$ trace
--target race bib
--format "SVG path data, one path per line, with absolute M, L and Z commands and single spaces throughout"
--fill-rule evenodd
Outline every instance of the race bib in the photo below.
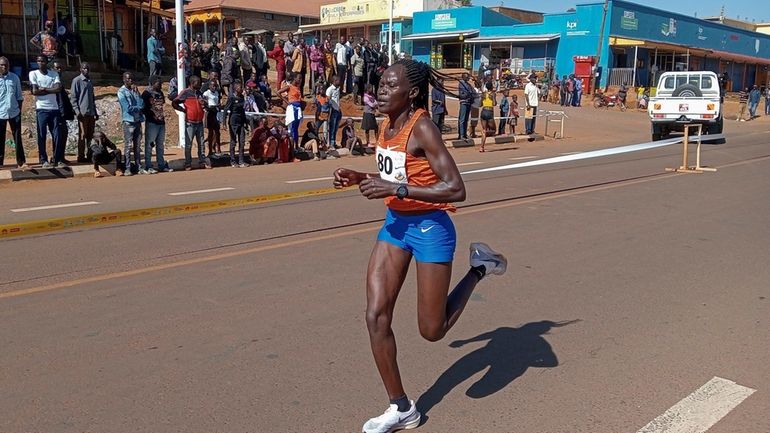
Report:
M 404 184 L 408 183 L 408 179 L 406 169 L 406 153 L 388 149 L 378 146 L 376 156 L 378 170 L 382 179 L 392 182 Z

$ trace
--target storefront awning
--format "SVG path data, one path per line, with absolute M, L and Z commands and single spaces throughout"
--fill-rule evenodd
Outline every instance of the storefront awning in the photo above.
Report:
M 478 30 L 466 30 L 464 31 L 442 32 L 420 33 L 415 33 L 402 37 L 402 40 L 435 40 L 458 39 L 462 37 L 463 39 L 476 37 L 481 32 Z
M 670 52 L 678 54 L 689 54 L 693 56 L 705 56 L 710 54 L 711 50 L 696 48 L 680 45 L 663 43 L 659 42 L 639 40 L 616 37 L 610 37 L 610 45 L 616 47 L 630 48 L 637 47 L 649 49 L 656 49 Z
M 529 42 L 546 42 L 560 38 L 560 34 L 544 34 L 542 35 L 532 35 L 510 36 L 475 37 L 467 42 L 470 43 L 477 44 L 482 43 L 496 43 Z
M 722 59 L 735 61 L 748 63 L 753 64 L 762 64 L 766 65 L 770 64 L 770 59 L 750 56 L 732 53 L 721 51 L 710 51 L 708 55 L 711 57 L 717 57 Z
M 313 24 L 303 25 L 298 27 L 302 32 L 306 33 L 323 30 L 338 29 L 344 29 L 368 26 L 387 24 L 389 20 L 378 19 L 374 20 L 362 21 L 357 22 L 345 23 Z M 411 20 L 411 17 L 394 17 L 394 22 L 401 22 L 405 20 Z
M 217 10 L 212 9 L 210 10 L 205 10 L 190 12 L 187 13 L 185 18 L 188 23 L 205 22 L 212 21 L 220 21 L 224 19 L 224 17 L 221 10 L 215 9 Z

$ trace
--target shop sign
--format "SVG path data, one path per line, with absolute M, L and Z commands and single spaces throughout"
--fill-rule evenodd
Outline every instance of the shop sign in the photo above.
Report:
M 576 30 L 578 26 L 578 21 L 567 21 L 566 24 L 567 31 L 566 34 L 568 36 L 584 36 L 590 33 L 590 31 L 586 30 Z
M 661 25 L 661 34 L 667 36 L 676 37 L 677 31 L 677 20 L 670 18 L 668 22 Z
M 638 20 L 635 16 L 635 12 L 631 11 L 624 11 L 623 15 L 621 19 L 621 27 L 622 29 L 635 31 L 638 30 Z
M 708 39 L 707 38 L 704 34 L 704 30 L 703 28 L 699 26 L 698 29 L 698 40 L 704 41 Z
M 435 14 L 433 20 L 431 20 L 431 30 L 441 30 L 454 29 L 457 27 L 456 18 L 454 18 L 448 13 L 444 13 L 440 14 Z

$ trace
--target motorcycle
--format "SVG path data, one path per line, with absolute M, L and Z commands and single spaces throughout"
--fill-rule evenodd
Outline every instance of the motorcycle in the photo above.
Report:
M 618 95 L 606 95 L 602 93 L 597 92 L 594 96 L 593 104 L 595 108 L 608 108 L 618 106 L 621 111 L 625 112 L 627 108 Z

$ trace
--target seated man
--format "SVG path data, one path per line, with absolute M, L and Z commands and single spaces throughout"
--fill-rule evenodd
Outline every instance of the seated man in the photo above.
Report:
M 362 155 L 366 154 L 365 153 L 361 139 L 357 137 L 352 118 L 348 118 L 342 132 L 342 146 L 349 149 L 352 155 L 355 149 L 357 151 Z
M 276 140 L 271 136 L 269 127 L 267 125 L 267 119 L 263 117 L 256 117 L 255 124 L 249 143 L 249 153 L 253 164 L 272 163 L 276 157 Z
M 114 159 L 116 162 L 116 167 L 115 176 L 123 176 L 124 164 L 121 152 L 101 131 L 95 131 L 87 152 L 88 159 L 93 162 L 94 170 L 94 177 L 97 178 L 103 177 L 99 169 L 99 165 L 105 165 L 111 163 Z
M 314 161 L 319 161 L 321 157 L 320 149 L 326 149 L 326 145 L 320 137 L 316 129 L 315 122 L 307 122 L 307 128 L 300 140 L 300 144 L 303 149 L 312 151 L 314 157 Z

